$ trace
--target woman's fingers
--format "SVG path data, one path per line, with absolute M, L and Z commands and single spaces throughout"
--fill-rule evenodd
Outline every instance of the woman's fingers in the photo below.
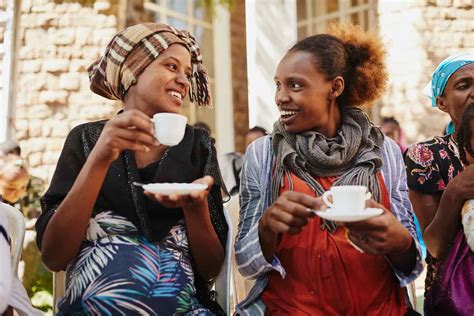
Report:
M 305 207 L 295 203 L 287 202 L 287 210 L 291 211 L 278 211 L 274 212 L 274 219 L 278 221 L 286 224 L 289 226 L 301 227 L 306 225 L 308 222 L 308 218 L 313 216 L 311 213 L 307 212 Z
M 111 122 L 118 127 L 126 129 L 136 129 L 144 131 L 148 133 L 153 134 L 154 130 L 154 127 L 152 122 L 148 116 L 142 112 L 137 110 L 128 110 L 116 116 Z
M 348 236 L 349 241 L 362 251 L 367 253 L 376 255 L 380 254 L 380 253 L 377 248 L 376 249 L 373 245 L 373 241 L 370 236 L 362 234 L 354 234 L 353 232 L 349 231 Z
M 322 198 L 320 197 L 314 197 L 307 194 L 302 193 L 293 191 L 287 191 L 281 196 L 283 197 L 287 200 L 302 205 L 305 209 L 308 208 L 318 210 L 320 209 L 325 205 Z
M 125 140 L 142 144 L 143 145 L 151 147 L 154 146 L 158 146 L 159 144 L 156 140 L 153 135 L 143 132 L 139 130 L 121 129 L 117 129 L 114 133 L 115 137 Z

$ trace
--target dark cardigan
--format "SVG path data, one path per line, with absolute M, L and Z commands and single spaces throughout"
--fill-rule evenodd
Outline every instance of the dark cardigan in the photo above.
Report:
M 165 237 L 169 231 L 178 221 L 184 217 L 182 209 L 167 209 L 159 203 L 147 201 L 142 189 L 133 185 L 134 181 L 141 182 L 133 151 L 124 151 L 110 166 L 94 207 L 93 215 L 105 210 L 112 210 L 129 219 L 149 241 L 158 241 Z M 215 149 L 207 132 L 187 125 L 184 138 L 180 144 L 169 148 L 168 153 L 159 164 L 153 182 L 182 182 L 189 183 L 205 175 L 214 176 L 215 184 L 211 189 L 208 199 L 210 215 L 213 226 L 224 249 L 227 237 L 228 228 L 223 212 L 221 189 L 223 185 L 217 161 Z M 42 212 L 36 223 L 37 237 L 37 243 L 40 250 L 45 228 L 57 208 L 66 196 L 98 139 L 107 120 L 78 125 L 68 135 L 49 188 L 41 200 Z M 208 288 L 194 268 L 199 301 L 206 305 L 208 298 Z

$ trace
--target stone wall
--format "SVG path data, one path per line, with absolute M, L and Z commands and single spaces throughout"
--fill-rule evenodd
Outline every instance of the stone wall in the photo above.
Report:
M 110 117 L 117 110 L 117 104 L 93 94 L 89 89 L 89 84 L 86 70 L 89 64 L 100 56 L 108 42 L 117 30 L 117 3 L 104 1 L 70 2 L 39 0 L 22 0 L 22 6 L 19 57 L 19 76 L 17 102 L 15 109 L 17 137 L 23 150 L 22 154 L 29 162 L 31 173 L 46 180 L 51 178 L 66 136 L 73 127 L 81 123 Z
M 379 0 L 379 24 L 382 37 L 386 41 L 389 54 L 388 65 L 391 78 L 388 92 L 382 101 L 381 115 L 394 116 L 400 121 L 409 142 L 419 141 L 436 135 L 440 135 L 449 120 L 448 115 L 431 106 L 429 99 L 421 93 L 423 89 L 429 81 L 432 73 L 441 60 L 454 53 L 465 51 L 474 51 L 474 13 L 472 0 L 409 0 L 403 1 Z

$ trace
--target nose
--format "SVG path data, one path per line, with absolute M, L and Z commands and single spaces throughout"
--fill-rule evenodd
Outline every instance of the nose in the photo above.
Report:
M 279 106 L 282 104 L 289 102 L 290 98 L 284 87 L 280 87 L 275 93 L 275 101 L 278 106 Z
M 176 79 L 176 82 L 181 85 L 186 89 L 188 89 L 190 85 L 189 79 L 185 72 L 179 72 Z

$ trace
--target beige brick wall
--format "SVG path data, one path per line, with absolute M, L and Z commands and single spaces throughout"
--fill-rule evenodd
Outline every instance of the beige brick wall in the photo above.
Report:
M 17 102 L 15 109 L 17 137 L 23 151 L 22 155 L 27 159 L 32 173 L 46 180 L 51 178 L 66 136 L 73 127 L 83 122 L 107 118 L 114 114 L 117 109 L 116 103 L 97 96 L 90 91 L 86 69 L 90 63 L 99 57 L 108 42 L 117 30 L 117 1 L 82 1 L 82 3 L 94 3 L 89 5 L 82 5 L 78 2 L 68 2 L 40 0 L 23 0 L 21 11 L 20 46 L 19 51 L 19 76 Z
M 429 99 L 421 92 L 430 79 L 432 73 L 441 60 L 453 53 L 464 51 L 474 51 L 474 9 L 472 0 L 407 0 L 403 1 L 379 0 L 379 24 L 382 35 L 387 44 L 389 53 L 388 64 L 391 78 L 388 92 L 382 101 L 381 114 L 397 117 L 405 131 L 409 142 L 420 141 L 441 134 L 449 119 L 448 115 L 431 106 Z

